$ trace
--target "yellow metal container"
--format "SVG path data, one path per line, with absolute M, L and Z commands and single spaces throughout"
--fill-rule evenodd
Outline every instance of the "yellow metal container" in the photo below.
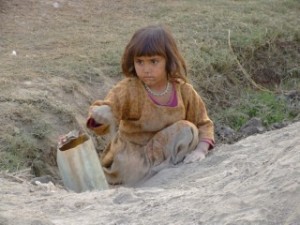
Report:
M 82 192 L 96 190 L 103 190 L 108 189 L 108 185 L 104 174 L 96 151 L 93 143 L 91 139 L 88 135 L 76 130 L 69 133 L 63 137 L 60 141 L 58 145 L 57 154 L 57 162 L 60 174 L 64 184 L 67 189 L 76 192 Z

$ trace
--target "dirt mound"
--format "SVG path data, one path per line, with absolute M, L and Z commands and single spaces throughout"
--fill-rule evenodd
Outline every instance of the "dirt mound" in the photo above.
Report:
M 11 225 L 27 225 L 32 224 L 51 225 L 73 224 L 71 225 L 112 224 L 137 224 L 185 224 L 189 225 L 198 224 L 240 224 L 273 225 L 277 224 L 300 225 L 300 163 L 300 143 L 299 136 L 300 122 L 281 129 L 250 137 L 232 145 L 224 145 L 220 146 L 201 162 L 192 164 L 182 164 L 163 170 L 146 182 L 134 188 L 126 187 L 117 187 L 104 191 L 85 192 L 80 194 L 69 192 L 51 183 L 34 185 L 17 177 L 0 176 L 0 224 Z

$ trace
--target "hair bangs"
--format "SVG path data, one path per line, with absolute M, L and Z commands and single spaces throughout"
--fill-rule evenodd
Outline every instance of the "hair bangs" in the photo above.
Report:
M 165 57 L 166 57 L 165 53 L 165 49 L 164 42 L 158 37 L 154 35 L 147 35 L 143 38 L 139 38 L 141 39 L 136 42 L 136 44 L 134 53 L 134 57 L 146 56 L 150 56 L 159 55 Z

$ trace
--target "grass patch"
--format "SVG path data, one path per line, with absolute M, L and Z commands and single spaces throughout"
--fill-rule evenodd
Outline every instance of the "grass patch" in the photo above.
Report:
M 297 114 L 293 109 L 289 108 L 287 102 L 283 97 L 277 96 L 272 93 L 268 92 L 259 92 L 249 91 L 242 96 L 239 100 L 235 102 L 235 105 L 224 110 L 222 114 L 215 115 L 215 119 L 220 123 L 225 124 L 237 130 L 242 126 L 249 120 L 254 117 L 261 118 L 265 126 L 269 126 L 275 123 L 278 123 L 283 121 L 287 121 L 291 120 L 297 116 Z
M 33 161 L 40 153 L 39 149 L 36 148 L 37 144 L 31 136 L 24 133 L 16 134 L 14 136 L 10 135 L 5 135 L 7 136 L 2 137 L 5 141 L 1 144 L 0 155 L 1 153 L 0 162 L 0 170 L 6 170 L 13 171 L 20 170 L 25 168 L 30 167 Z

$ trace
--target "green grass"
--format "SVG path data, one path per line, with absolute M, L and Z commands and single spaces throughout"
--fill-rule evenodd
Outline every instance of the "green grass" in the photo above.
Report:
M 237 130 L 253 117 L 257 117 L 262 119 L 264 125 L 268 127 L 272 124 L 290 120 L 296 117 L 295 111 L 288 107 L 287 101 L 283 98 L 272 93 L 268 92 L 262 92 L 248 91 L 238 100 L 236 100 L 234 107 L 230 107 L 224 110 L 222 114 L 218 114 L 215 119 L 220 122 Z
M 28 135 L 23 133 L 18 134 L 13 135 L 15 136 L 7 135 L 1 138 L 5 139 L 5 142 L 2 142 L 0 151 L 1 153 L 0 166 L 0 170 L 7 170 L 11 171 L 20 170 L 31 166 L 31 164 L 36 157 L 40 154 L 39 150 L 36 148 L 36 144 L 34 140 L 31 136 Z

